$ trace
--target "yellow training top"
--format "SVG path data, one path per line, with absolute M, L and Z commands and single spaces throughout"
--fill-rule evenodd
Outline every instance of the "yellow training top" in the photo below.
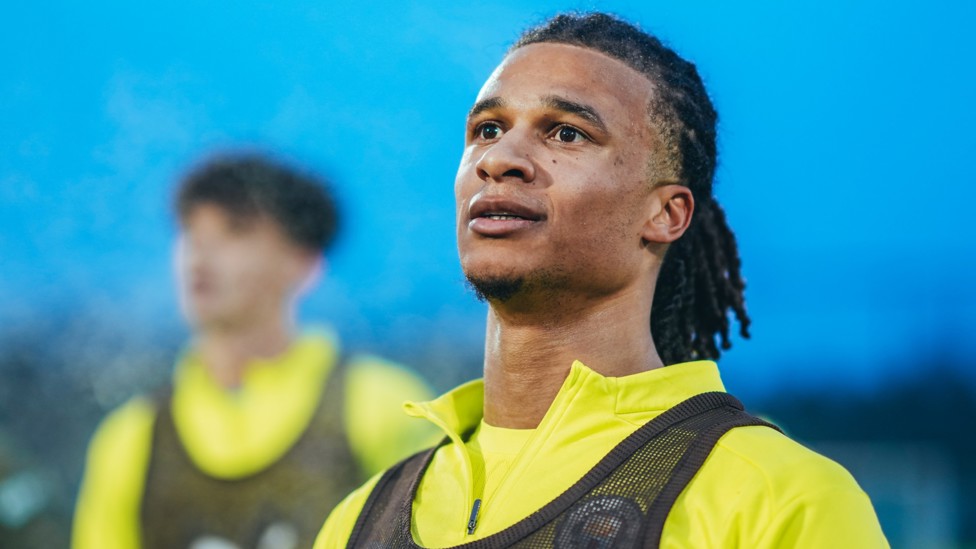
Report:
M 239 390 L 226 391 L 211 376 L 193 353 L 188 353 L 176 366 L 173 384 L 172 409 L 174 425 L 189 456 L 199 469 L 217 478 L 242 478 L 272 465 L 296 443 L 315 414 L 324 386 L 338 358 L 336 339 L 329 333 L 310 333 L 298 339 L 285 353 L 273 359 L 255 361 L 247 368 Z M 136 397 L 106 417 L 90 443 L 86 468 L 73 524 L 72 545 L 75 549 L 135 549 L 141 545 L 140 510 L 150 456 L 156 409 L 149 398 Z M 436 440 L 436 428 L 403 415 L 400 404 L 408 398 L 428 398 L 432 395 L 424 382 L 404 368 L 375 357 L 361 356 L 351 359 L 346 373 L 345 416 L 348 441 L 363 470 L 370 475 Z
M 544 506 L 576 482 L 615 446 L 642 425 L 682 401 L 702 392 L 725 391 L 715 364 L 707 360 L 680 364 L 619 378 L 604 377 L 576 361 L 539 427 L 531 430 L 504 429 L 487 425 L 482 419 L 484 384 L 478 380 L 464 385 L 428 403 L 407 403 L 408 414 L 424 417 L 440 427 L 451 440 L 437 452 L 421 482 L 413 505 L 412 532 L 415 542 L 425 547 L 438 548 L 474 541 L 507 528 Z M 751 426 L 734 429 L 722 437 L 674 506 L 664 526 L 660 547 L 833 548 L 831 549 L 888 547 L 869 499 L 846 470 L 768 427 Z M 344 547 L 359 514 L 379 475 L 345 499 L 332 513 L 316 541 L 315 549 Z M 483 499 L 475 534 L 467 535 L 467 524 L 474 499 Z M 474 431 L 466 442 L 460 434 Z

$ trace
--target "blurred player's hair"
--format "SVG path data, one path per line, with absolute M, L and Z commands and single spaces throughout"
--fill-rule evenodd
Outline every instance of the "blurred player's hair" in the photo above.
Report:
M 651 183 L 676 182 L 689 187 L 695 200 L 695 209 L 688 231 L 668 248 L 660 273 L 651 313 L 650 328 L 657 349 L 666 365 L 696 359 L 717 358 L 721 349 L 729 349 L 730 312 L 738 319 L 741 336 L 748 338 L 750 320 L 745 310 L 743 281 L 735 237 L 728 225 L 723 211 L 713 196 L 713 179 L 717 163 L 716 129 L 717 115 L 694 64 L 685 60 L 655 37 L 616 17 L 600 13 L 559 15 L 523 34 L 510 51 L 535 43 L 556 43 L 573 45 L 594 50 L 621 61 L 647 77 L 655 86 L 649 109 L 650 125 L 657 133 L 665 150 L 650 157 L 649 172 L 654 179 Z
M 334 243 L 339 224 L 339 214 L 336 202 L 325 180 L 311 173 L 298 170 L 266 156 L 254 153 L 216 155 L 198 165 L 183 178 L 176 191 L 175 210 L 181 222 L 186 220 L 195 207 L 204 204 L 217 206 L 233 218 L 243 223 L 264 215 L 281 227 L 289 239 L 295 244 L 312 251 L 325 251 Z

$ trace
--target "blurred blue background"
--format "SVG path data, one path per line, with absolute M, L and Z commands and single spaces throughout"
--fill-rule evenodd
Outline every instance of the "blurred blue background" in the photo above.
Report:
M 332 323 L 350 349 L 369 349 L 412 364 L 442 390 L 479 373 L 485 309 L 464 287 L 454 248 L 453 180 L 463 141 L 463 119 L 480 86 L 521 30 L 563 9 L 598 9 L 617 13 L 653 32 L 698 64 L 721 115 L 718 191 L 741 244 L 753 340 L 738 340 L 720 362 L 729 390 L 783 421 L 789 430 L 849 466 L 872 496 L 894 546 L 976 544 L 976 474 L 966 462 L 976 404 L 976 359 L 965 347 L 976 333 L 976 244 L 967 211 L 976 199 L 976 180 L 971 167 L 976 91 L 976 3 L 842 2 L 753 3 L 707 2 L 535 2 L 500 0 L 483 4 L 363 2 L 343 6 L 322 2 L 47 2 L 7 4 L 0 20 L 0 423 L 0 446 L 7 444 L 8 479 L 31 470 L 36 497 L 3 507 L 4 484 L 0 481 L 0 527 L 12 532 L 44 519 L 50 540 L 61 540 L 81 469 L 84 445 L 99 417 L 134 393 L 166 379 L 173 355 L 187 335 L 176 304 L 169 259 L 175 230 L 170 209 L 173 183 L 189 166 L 211 152 L 254 147 L 329 176 L 340 197 L 347 222 L 325 279 L 304 305 L 302 316 L 308 323 Z M 910 518 L 923 507 L 936 518 Z

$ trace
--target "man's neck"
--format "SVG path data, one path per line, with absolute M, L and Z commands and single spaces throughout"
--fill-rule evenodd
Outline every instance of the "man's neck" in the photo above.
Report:
M 237 389 L 241 384 L 247 368 L 256 359 L 266 359 L 278 356 L 287 350 L 293 339 L 293 328 L 290 322 L 278 320 L 273 322 L 209 329 L 202 331 L 197 338 L 196 347 L 203 365 L 218 383 L 227 390 Z
M 579 360 L 603 376 L 620 377 L 664 366 L 654 347 L 649 328 L 649 295 L 644 291 L 624 291 L 609 298 L 570 307 L 560 300 L 550 300 L 555 306 L 513 314 L 502 304 L 494 304 L 489 308 L 485 355 L 485 421 L 494 426 L 512 428 L 536 428 L 548 410 L 566 377 L 573 361 Z

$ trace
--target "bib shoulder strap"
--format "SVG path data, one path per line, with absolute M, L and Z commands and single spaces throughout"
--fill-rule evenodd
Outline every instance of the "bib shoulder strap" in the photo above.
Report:
M 380 529 L 398 531 L 399 522 L 406 516 L 408 529 L 412 510 L 413 496 L 419 483 L 438 448 L 444 444 L 443 442 L 436 446 L 407 457 L 385 471 L 371 492 L 360 513 L 349 539 L 347 547 L 356 547 L 366 527 L 373 529 L 380 525 Z

